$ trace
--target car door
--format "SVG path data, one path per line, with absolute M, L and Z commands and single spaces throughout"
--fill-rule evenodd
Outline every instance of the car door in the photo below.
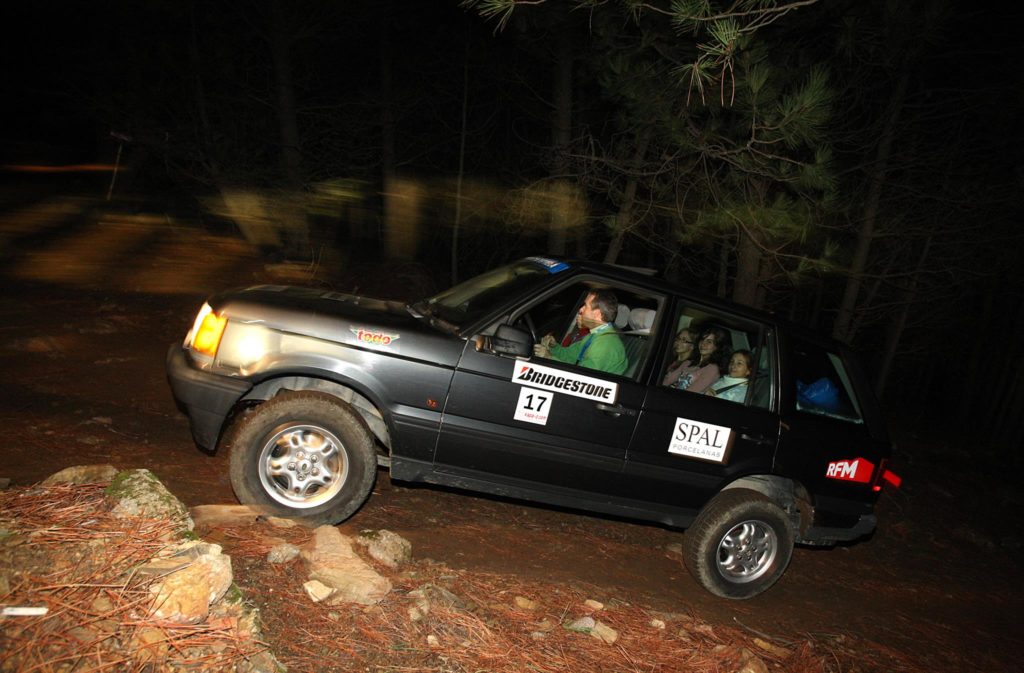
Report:
M 639 422 L 626 457 L 624 479 L 635 496 L 671 509 L 696 510 L 727 483 L 741 475 L 771 472 L 780 426 L 776 411 L 777 361 L 774 336 L 769 326 L 681 303 L 674 312 L 675 318 L 663 325 L 667 332 L 658 340 L 665 364 L 655 371 Z M 686 327 L 702 332 L 714 328 L 724 329 L 730 336 L 730 351 L 743 350 L 751 353 L 757 365 L 744 385 L 749 389 L 740 401 L 731 401 L 663 384 L 673 356 L 670 352 L 675 332 Z
M 470 341 L 456 369 L 444 411 L 435 459 L 435 471 L 463 474 L 470 478 L 521 488 L 561 493 L 567 498 L 588 493 L 607 494 L 618 488 L 627 446 L 635 427 L 647 388 L 633 379 L 538 357 L 513 358 L 477 351 Z M 565 297 L 585 296 L 588 289 L 602 285 L 601 279 L 585 279 L 555 289 L 549 297 L 512 312 L 512 320 L 530 324 L 542 325 L 548 321 L 549 305 L 563 306 L 558 339 L 568 338 L 578 302 L 567 303 Z M 645 297 L 645 301 L 656 305 L 657 297 Z M 623 302 L 623 316 L 629 310 Z M 612 288 L 623 294 L 627 289 Z

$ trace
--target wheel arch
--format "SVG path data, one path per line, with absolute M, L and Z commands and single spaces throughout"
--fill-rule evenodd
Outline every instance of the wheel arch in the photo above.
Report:
M 254 386 L 238 403 L 243 407 L 272 399 L 282 392 L 321 392 L 332 396 L 349 405 L 361 418 L 378 441 L 390 452 L 392 444 L 390 428 L 381 407 L 361 391 L 351 386 L 332 380 L 318 377 L 301 375 L 286 375 L 267 379 Z
M 748 475 L 731 482 L 722 488 L 720 492 L 736 489 L 750 490 L 759 493 L 774 502 L 786 512 L 792 524 L 794 532 L 799 534 L 812 524 L 813 516 L 813 508 L 810 497 L 803 485 L 791 479 L 777 475 L 765 474 L 758 475 Z

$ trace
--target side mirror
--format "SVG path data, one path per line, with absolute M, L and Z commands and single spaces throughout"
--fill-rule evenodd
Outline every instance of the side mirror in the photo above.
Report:
M 474 338 L 476 351 L 516 357 L 529 357 L 532 353 L 532 338 L 528 332 L 509 325 L 499 325 L 494 336 L 478 335 Z

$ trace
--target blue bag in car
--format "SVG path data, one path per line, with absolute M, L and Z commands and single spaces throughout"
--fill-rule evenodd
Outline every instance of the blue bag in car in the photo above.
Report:
M 810 384 L 806 384 L 798 379 L 797 384 L 798 402 L 803 406 L 820 408 L 832 412 L 836 412 L 840 409 L 838 391 L 832 380 L 826 377 L 822 377 Z

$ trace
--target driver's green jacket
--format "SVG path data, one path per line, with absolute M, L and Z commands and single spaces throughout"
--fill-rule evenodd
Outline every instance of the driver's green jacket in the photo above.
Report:
M 550 348 L 552 359 L 569 364 L 574 364 L 587 368 L 615 374 L 623 374 L 629 366 L 622 341 L 611 322 L 595 328 L 584 338 L 565 347 L 557 344 Z

